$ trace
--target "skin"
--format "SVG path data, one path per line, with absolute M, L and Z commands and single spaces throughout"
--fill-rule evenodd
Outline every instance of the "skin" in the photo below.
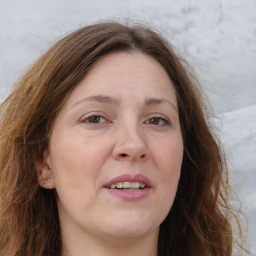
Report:
M 55 121 L 48 149 L 44 153 L 43 162 L 39 164 L 38 173 L 39 182 L 42 187 L 56 190 L 63 244 L 63 254 L 68 256 L 101 255 L 157 255 L 157 246 L 159 227 L 172 207 L 178 185 L 183 154 L 183 145 L 178 112 L 177 101 L 174 88 L 165 70 L 156 60 L 142 53 L 131 53 L 119 52 L 107 55 L 96 62 L 87 75 L 70 94 Z M 124 174 L 141 174 L 150 179 L 152 186 L 150 193 L 144 198 L 134 201 L 125 200 L 114 196 L 104 188 L 104 184 L 115 177 Z

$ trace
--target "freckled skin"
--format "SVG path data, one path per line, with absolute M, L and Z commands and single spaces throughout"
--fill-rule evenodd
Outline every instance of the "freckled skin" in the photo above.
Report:
M 45 153 L 45 166 L 42 173 L 47 172 L 51 174 L 51 179 L 44 187 L 50 189 L 56 189 L 62 236 L 65 248 L 82 248 L 86 243 L 86 248 L 90 248 L 88 241 L 109 242 L 139 241 L 145 239 L 155 248 L 160 224 L 164 220 L 172 206 L 178 185 L 183 154 L 183 145 L 177 108 L 177 103 L 174 88 L 166 72 L 161 65 L 149 56 L 139 53 L 111 53 L 97 62 L 69 96 L 55 122 L 53 131 L 50 137 L 50 147 Z M 106 182 L 122 174 L 142 174 L 152 181 L 152 192 L 146 197 L 133 203 L 113 196 L 103 187 Z M 100 100 L 82 100 L 93 95 L 101 95 L 108 96 L 112 100 L 107 102 Z M 166 99 L 172 103 L 162 102 L 145 104 L 146 100 L 153 97 L 159 99 Z M 91 118 L 87 115 L 99 116 L 101 118 Z

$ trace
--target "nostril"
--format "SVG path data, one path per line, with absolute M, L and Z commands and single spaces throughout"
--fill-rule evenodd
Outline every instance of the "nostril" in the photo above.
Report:
M 128 158 L 129 156 L 129 155 L 125 153 L 122 153 L 118 155 L 122 158 Z M 141 160 L 142 159 L 144 159 L 148 156 L 145 154 L 144 154 L 140 155 Z

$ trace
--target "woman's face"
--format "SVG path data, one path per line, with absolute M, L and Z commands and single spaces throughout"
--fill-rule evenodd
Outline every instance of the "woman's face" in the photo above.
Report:
M 44 154 L 44 164 L 39 173 L 39 178 L 46 177 L 41 185 L 46 188 L 56 190 L 61 229 L 64 236 L 84 235 L 109 239 L 118 239 L 153 235 L 157 236 L 160 224 L 166 217 L 172 206 L 178 185 L 183 154 L 183 143 L 180 127 L 177 102 L 174 88 L 165 70 L 156 60 L 142 53 L 129 53 L 121 52 L 109 54 L 98 61 L 86 76 L 70 94 L 56 119 L 50 139 L 49 148 Z M 46 179 L 49 175 L 50 180 Z

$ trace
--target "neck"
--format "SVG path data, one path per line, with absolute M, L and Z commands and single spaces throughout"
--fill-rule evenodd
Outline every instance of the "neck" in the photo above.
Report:
M 158 240 L 158 231 L 156 231 L 151 234 L 144 237 L 137 238 L 116 239 L 100 240 L 93 237 L 85 237 L 82 239 L 77 240 L 70 237 L 63 237 L 63 249 L 62 256 L 88 256 L 92 255 L 103 256 L 121 256 L 119 255 L 126 256 L 130 255 L 151 256 L 157 256 L 158 254 L 157 250 Z

